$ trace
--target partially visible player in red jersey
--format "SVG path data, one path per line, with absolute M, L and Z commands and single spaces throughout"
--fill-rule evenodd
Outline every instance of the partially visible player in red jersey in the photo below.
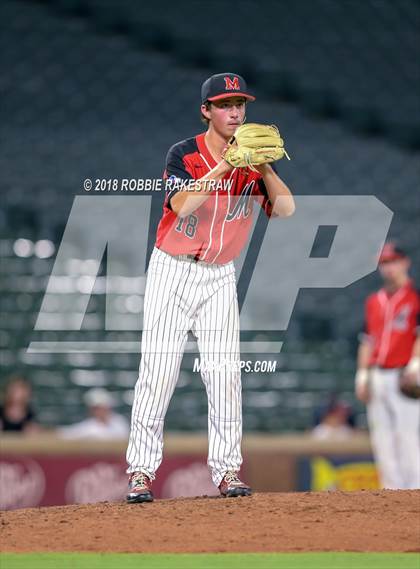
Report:
M 398 387 L 402 373 L 407 382 L 420 383 L 420 347 L 419 324 L 420 298 L 409 275 L 410 260 L 404 251 L 392 243 L 386 243 L 379 258 L 379 270 L 385 286 L 367 298 L 365 310 L 365 329 L 359 349 L 356 379 L 356 394 L 361 401 L 367 404 L 368 420 L 373 450 L 378 468 L 382 486 L 386 488 L 399 489 L 420 488 L 420 401 L 407 398 Z

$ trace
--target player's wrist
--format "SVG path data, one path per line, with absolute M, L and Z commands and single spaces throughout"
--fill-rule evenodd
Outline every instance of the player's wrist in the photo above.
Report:
M 232 165 L 223 158 L 222 159 L 218 164 L 217 167 L 218 168 L 220 173 L 224 175 L 232 171 L 234 168 Z
M 265 163 L 263 164 L 262 164 L 255 166 L 258 171 L 262 176 L 263 178 L 275 172 L 269 163 Z
M 355 379 L 356 387 L 361 388 L 367 386 L 369 379 L 369 369 L 367 368 L 359 368 L 356 373 Z

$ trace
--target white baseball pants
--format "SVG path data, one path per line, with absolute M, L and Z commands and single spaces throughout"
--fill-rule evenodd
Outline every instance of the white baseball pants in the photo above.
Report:
M 202 368 L 201 375 L 207 392 L 209 441 L 208 462 L 215 485 L 219 485 L 227 470 L 239 471 L 242 460 L 241 452 L 242 422 L 241 385 L 239 339 L 239 315 L 234 262 L 223 265 L 212 265 L 177 259 L 155 247 L 149 263 L 145 293 L 144 322 L 141 349 L 142 353 L 132 412 L 131 430 L 127 452 L 128 473 L 142 471 L 152 479 L 162 460 L 164 418 L 178 379 L 181 362 L 189 330 L 193 332 L 197 339 Z
M 420 401 L 412 400 L 402 394 L 399 389 L 399 369 L 386 370 L 377 368 L 373 368 L 370 379 L 371 399 L 367 406 L 369 428 L 372 446 L 381 481 L 382 487 L 393 489 L 407 489 L 420 488 Z

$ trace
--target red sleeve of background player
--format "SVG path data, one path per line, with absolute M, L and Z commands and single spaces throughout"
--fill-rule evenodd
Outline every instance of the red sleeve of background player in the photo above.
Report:
M 163 177 L 165 181 L 170 179 L 177 180 L 186 180 L 193 179 L 193 173 L 190 167 L 186 161 L 180 144 L 179 143 L 172 146 L 169 150 L 167 155 Z M 169 188 L 166 193 L 165 202 L 165 206 L 171 209 L 170 201 L 173 196 L 181 190 L 177 189 L 171 189 Z

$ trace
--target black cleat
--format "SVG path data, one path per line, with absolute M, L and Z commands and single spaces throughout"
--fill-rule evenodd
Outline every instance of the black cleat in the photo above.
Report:
M 130 475 L 128 487 L 129 489 L 126 499 L 127 503 L 133 503 L 152 502 L 154 499 L 151 489 L 152 482 L 150 478 L 145 474 L 139 471 L 140 472 L 135 472 Z
M 236 472 L 228 471 L 225 475 L 219 487 L 220 492 L 223 497 L 229 497 L 250 496 L 252 492 L 251 488 L 240 480 Z

